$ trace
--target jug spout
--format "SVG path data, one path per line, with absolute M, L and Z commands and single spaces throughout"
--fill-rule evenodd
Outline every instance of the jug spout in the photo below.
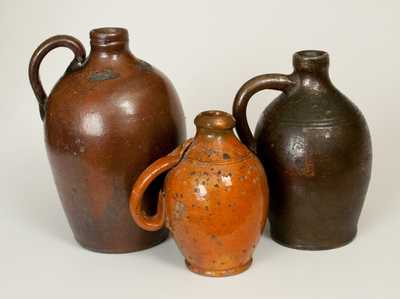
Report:
M 309 90 L 316 90 L 320 91 L 324 90 L 328 88 L 329 89 L 333 86 L 330 80 L 329 75 L 329 53 L 319 50 L 304 50 L 294 53 L 293 58 L 294 74 L 301 86 L 306 87 L 311 89 Z
M 129 48 L 129 41 L 128 30 L 124 28 L 112 27 L 106 27 L 94 29 L 90 31 L 90 40 L 91 50 L 88 63 L 92 62 L 92 60 L 104 59 L 109 60 L 115 61 L 120 57 L 125 57 L 129 60 L 134 59 L 134 57 Z
M 296 52 L 293 56 L 293 65 L 296 71 L 311 72 L 328 72 L 329 62 L 329 53 L 319 50 L 304 50 Z

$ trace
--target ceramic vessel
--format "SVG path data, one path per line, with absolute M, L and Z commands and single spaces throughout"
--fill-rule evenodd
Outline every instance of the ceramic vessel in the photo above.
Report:
M 68 219 L 76 239 L 82 246 L 95 251 L 115 253 L 135 251 L 147 248 L 161 242 L 167 237 L 168 231 L 164 228 L 156 232 L 150 232 L 140 229 L 131 219 L 128 206 L 130 190 L 134 181 L 147 166 L 160 157 L 167 154 L 185 139 L 185 129 L 183 112 L 177 95 L 169 80 L 159 71 L 149 64 L 137 58 L 130 52 L 128 44 L 128 31 L 122 28 L 100 28 L 90 32 L 91 53 L 85 58 L 85 49 L 78 40 L 70 36 L 55 36 L 45 41 L 37 48 L 32 57 L 29 68 L 30 82 L 39 103 L 40 115 L 44 122 L 45 138 L 48 155 L 58 192 Z M 73 51 L 75 57 L 64 74 L 55 86 L 48 97 L 44 91 L 39 76 L 39 66 L 47 53 L 56 47 L 66 47 Z M 148 212 L 152 213 L 157 203 L 157 191 L 161 183 L 157 182 L 145 196 Z
M 195 120 L 197 132 L 193 140 L 191 139 L 167 156 L 158 160 L 143 172 L 133 186 L 130 202 L 131 213 L 137 224 L 144 229 L 154 231 L 163 227 L 165 221 L 186 260 L 186 264 L 191 271 L 208 276 L 225 276 L 239 273 L 250 267 L 253 252 L 265 225 L 268 202 L 268 190 L 266 177 L 262 165 L 253 153 L 240 143 L 233 132 L 234 120 L 230 114 L 219 111 L 207 111 L 198 115 Z M 168 170 L 163 190 L 160 194 L 156 216 L 149 217 L 142 207 L 146 203 L 143 194 L 150 183 L 159 175 Z
M 282 244 L 293 248 L 314 250 L 335 248 L 347 244 L 356 236 L 357 225 L 369 183 L 372 157 L 370 135 L 365 119 L 353 103 L 334 87 L 328 75 L 329 58 L 327 52 L 311 50 L 294 53 L 293 57 L 294 71 L 291 75 L 273 74 L 260 75 L 246 82 L 237 93 L 233 107 L 233 113 L 237 121 L 237 131 L 243 143 L 249 146 L 259 157 L 265 168 L 269 178 L 271 193 L 270 221 L 272 238 Z M 265 109 L 257 125 L 254 138 L 249 128 L 246 117 L 246 107 L 251 97 L 259 91 L 266 89 L 279 90 L 283 93 Z

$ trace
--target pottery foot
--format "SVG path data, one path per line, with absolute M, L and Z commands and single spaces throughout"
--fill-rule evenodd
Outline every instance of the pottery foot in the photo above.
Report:
M 82 247 L 88 250 L 99 253 L 112 254 L 119 254 L 130 253 L 145 250 L 151 248 L 160 244 L 166 240 L 169 236 L 169 235 L 168 231 L 166 234 L 157 239 L 153 240 L 147 244 L 140 244 L 135 247 L 136 246 L 126 247 L 116 247 L 112 248 L 96 247 L 90 245 L 83 241 L 82 241 L 75 237 L 75 239 L 81 247 Z
M 347 238 L 343 240 L 326 245 L 316 244 L 312 245 L 308 244 L 298 244 L 290 242 L 288 242 L 277 237 L 272 234 L 271 235 L 272 240 L 281 245 L 290 248 L 300 250 L 305 250 L 314 251 L 327 250 L 339 248 L 349 244 L 350 243 L 354 240 L 357 234 L 357 232 L 355 232 Z
M 204 269 L 196 266 L 185 260 L 185 263 L 188 269 L 193 272 L 201 275 L 213 277 L 223 277 L 235 275 L 243 272 L 249 268 L 252 263 L 252 257 L 249 261 L 244 264 L 237 267 L 232 268 L 228 269 Z

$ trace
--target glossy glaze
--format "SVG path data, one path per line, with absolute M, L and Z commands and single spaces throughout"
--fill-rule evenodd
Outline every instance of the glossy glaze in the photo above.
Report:
M 129 214 L 128 202 L 131 186 L 140 173 L 152 162 L 168 153 L 186 138 L 183 112 L 175 90 L 167 78 L 160 72 L 149 64 L 137 58 L 130 52 L 128 44 L 128 32 L 121 28 L 102 28 L 91 31 L 91 53 L 86 60 L 83 45 L 71 36 L 56 36 L 47 40 L 39 46 L 32 57 L 29 71 L 31 83 L 38 100 L 45 131 L 45 139 L 49 158 L 58 192 L 75 237 L 82 246 L 92 250 L 104 252 L 128 252 L 144 249 L 159 243 L 167 237 L 168 233 L 165 228 L 155 232 L 147 232 L 136 226 Z M 48 98 L 43 90 L 38 73 L 40 64 L 44 56 L 51 50 L 59 46 L 69 47 L 75 54 L 75 58 L 64 75 L 57 83 Z M 158 190 L 162 182 L 158 181 L 145 195 L 148 213 L 154 212 Z
M 232 116 L 220 111 L 207 111 L 198 115 L 195 120 L 197 128 L 196 136 L 167 156 L 158 160 L 143 172 L 134 185 L 130 199 L 131 213 L 138 225 L 145 229 L 154 231 L 160 228 L 166 220 L 176 242 L 186 260 L 186 264 L 191 271 L 208 276 L 225 276 L 239 273 L 250 267 L 253 252 L 265 225 L 268 202 L 268 189 L 266 177 L 261 163 L 233 134 L 234 120 Z M 142 194 L 150 182 L 160 174 L 169 170 L 165 180 L 164 189 L 160 194 L 157 214 L 152 218 L 147 217 L 142 208 Z
M 334 87 L 328 75 L 329 57 L 325 52 L 312 50 L 295 53 L 293 59 L 294 71 L 291 75 L 273 74 L 261 75 L 250 80 L 242 86 L 237 95 L 233 107 L 234 115 L 237 120 L 237 132 L 243 142 L 256 152 L 265 167 L 269 178 L 271 193 L 270 221 L 272 238 L 282 244 L 293 248 L 314 250 L 335 248 L 347 244 L 356 236 L 357 225 L 369 183 L 372 157 L 369 131 L 363 116 L 353 103 Z M 265 109 L 258 123 L 253 137 L 248 126 L 246 116 L 246 106 L 252 95 L 263 89 L 274 89 L 284 92 Z

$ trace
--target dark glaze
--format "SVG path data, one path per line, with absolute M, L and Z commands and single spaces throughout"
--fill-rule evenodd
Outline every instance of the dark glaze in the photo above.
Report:
M 128 202 L 131 186 L 140 173 L 155 160 L 168 153 L 185 139 L 184 115 L 177 94 L 168 79 L 155 68 L 133 56 L 128 47 L 128 32 L 121 28 L 101 28 L 91 31 L 91 53 L 86 60 L 83 47 L 75 38 L 68 36 L 56 36 L 45 41 L 33 54 L 30 66 L 30 77 L 33 88 L 38 99 L 45 130 L 45 139 L 49 158 L 58 192 L 75 237 L 82 246 L 92 250 L 104 252 L 128 252 L 144 249 L 159 243 L 167 237 L 168 233 L 165 228 L 157 232 L 147 232 L 136 226 L 129 214 Z M 73 50 L 76 57 L 64 75 L 58 82 L 47 99 L 39 80 L 38 71 L 41 60 L 48 51 L 58 46 L 67 46 Z M 158 188 L 162 185 L 160 180 L 145 195 L 148 213 L 154 213 Z
M 161 228 L 166 220 L 175 240 L 186 260 L 186 264 L 191 271 L 207 276 L 226 276 L 239 273 L 247 269 L 252 261 L 252 255 L 264 228 L 268 206 L 268 185 L 262 165 L 258 160 L 236 137 L 233 132 L 234 120 L 231 115 L 220 111 L 206 111 L 196 117 L 197 133 L 193 140 L 188 141 L 169 155 L 158 160 L 144 171 L 133 186 L 130 205 L 132 215 L 138 225 L 145 229 L 153 231 Z M 170 169 L 166 177 L 164 188 L 160 195 L 158 208 L 156 216 L 152 218 L 147 217 L 142 208 L 142 195 L 150 182 L 160 174 Z
M 329 57 L 327 53 L 320 51 L 302 51 L 294 54 L 293 62 L 295 71 L 290 75 L 274 74 L 261 75 L 250 80 L 242 86 L 237 95 L 233 107 L 234 115 L 237 119 L 237 132 L 243 142 L 256 152 L 266 169 L 270 183 L 271 196 L 270 217 L 272 239 L 282 244 L 293 248 L 314 250 L 335 248 L 347 244 L 356 236 L 358 221 L 369 183 L 372 157 L 369 131 L 364 118 L 356 106 L 334 87 L 328 75 Z M 284 92 L 266 108 L 257 124 L 254 139 L 248 126 L 246 116 L 246 106 L 252 95 L 263 89 L 276 89 Z

